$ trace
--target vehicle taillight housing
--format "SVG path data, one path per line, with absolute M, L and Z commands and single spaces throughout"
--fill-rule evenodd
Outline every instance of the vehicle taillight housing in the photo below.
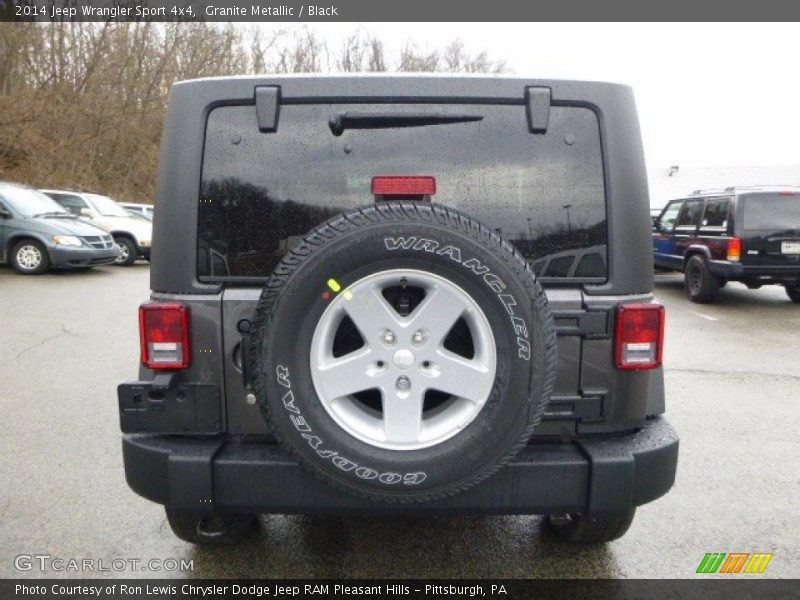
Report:
M 623 369 L 651 369 L 661 366 L 662 360 L 664 335 L 665 313 L 664 307 L 657 303 L 647 303 L 645 304 L 628 304 L 618 306 L 616 317 L 616 367 Z
M 727 261 L 739 261 L 741 258 L 742 242 L 741 238 L 737 237 L 732 237 L 728 239 L 727 248 Z
M 187 306 L 179 303 L 147 303 L 140 306 L 139 312 L 140 328 L 141 356 L 142 363 L 150 369 L 182 369 L 190 366 L 191 354 L 189 340 L 189 310 Z
M 374 196 L 430 196 L 436 194 L 436 181 L 434 176 L 374 176 L 371 182 L 371 191 Z

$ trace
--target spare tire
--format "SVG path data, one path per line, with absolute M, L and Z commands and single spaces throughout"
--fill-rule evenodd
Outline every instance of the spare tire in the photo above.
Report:
M 555 329 L 544 293 L 525 261 L 513 247 L 483 225 L 460 212 L 434 204 L 384 203 L 341 214 L 313 230 L 275 269 L 262 292 L 255 315 L 251 366 L 255 391 L 266 420 L 279 442 L 307 468 L 333 486 L 371 499 L 392 502 L 427 501 L 458 493 L 489 477 L 519 452 L 541 419 L 553 385 L 556 359 Z

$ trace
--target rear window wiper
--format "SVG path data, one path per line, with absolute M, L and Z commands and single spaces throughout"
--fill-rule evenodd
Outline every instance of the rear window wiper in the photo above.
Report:
M 429 113 L 369 113 L 347 112 L 334 115 L 329 119 L 329 126 L 334 136 L 340 136 L 346 129 L 378 129 L 412 127 L 482 121 L 484 117 L 480 115 Z

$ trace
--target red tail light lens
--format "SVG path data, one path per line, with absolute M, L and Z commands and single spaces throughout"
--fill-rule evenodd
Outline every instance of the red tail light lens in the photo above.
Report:
M 141 352 L 142 363 L 150 369 L 180 369 L 188 367 L 190 363 L 189 326 L 189 310 L 186 305 L 175 303 L 149 303 L 139 306 Z
M 620 305 L 617 310 L 616 321 L 616 367 L 623 369 L 651 369 L 660 366 L 662 361 L 665 315 L 664 307 L 657 303 Z
M 739 261 L 741 257 L 742 244 L 742 240 L 737 237 L 732 237 L 728 240 L 727 251 L 727 261 Z
M 436 181 L 434 177 L 430 176 L 376 176 L 372 178 L 371 187 L 372 194 L 382 196 L 431 195 L 435 195 L 436 191 Z

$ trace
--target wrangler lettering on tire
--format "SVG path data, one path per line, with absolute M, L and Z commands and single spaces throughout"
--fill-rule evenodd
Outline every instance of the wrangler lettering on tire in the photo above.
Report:
M 436 205 L 400 202 L 380 204 L 345 213 L 314 229 L 276 268 L 266 284 L 257 307 L 252 338 L 252 369 L 256 394 L 266 420 L 280 443 L 311 472 L 339 489 L 378 501 L 397 502 L 425 501 L 458 493 L 489 477 L 517 453 L 539 423 L 553 385 L 556 355 L 554 326 L 544 293 L 524 260 L 508 243 L 479 223 L 457 211 Z
M 463 262 L 461 250 L 457 247 L 449 245 L 440 248 L 435 240 L 413 238 L 385 238 L 384 242 L 388 250 L 394 250 L 398 248 L 418 250 L 434 253 L 441 256 L 448 256 L 456 262 L 466 267 L 476 274 L 481 276 L 489 287 L 498 294 L 498 298 L 502 301 L 510 317 L 514 331 L 517 335 L 518 357 L 525 360 L 530 360 L 530 344 L 528 340 L 528 332 L 524 321 L 515 315 L 514 308 L 518 304 L 512 295 L 501 292 L 507 288 L 500 278 L 490 272 L 489 268 L 481 264 L 476 258 L 472 257 Z

